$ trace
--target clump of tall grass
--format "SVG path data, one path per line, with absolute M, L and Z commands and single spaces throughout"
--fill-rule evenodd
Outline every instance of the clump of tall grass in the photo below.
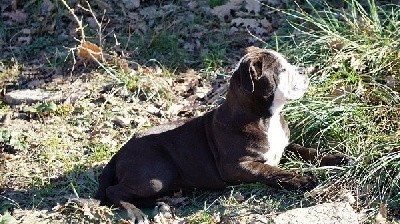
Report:
M 327 176 L 326 186 L 346 188 L 356 196 L 359 208 L 377 208 L 383 204 L 388 205 L 390 215 L 391 211 L 400 207 L 400 86 L 400 5 L 377 5 L 374 0 L 362 1 L 349 0 L 344 2 L 343 8 L 334 8 L 325 3 L 307 2 L 306 7 L 286 12 L 290 18 L 289 22 L 294 29 L 293 36 L 277 39 L 276 43 L 292 43 L 280 46 L 278 50 L 284 52 L 298 62 L 313 68 L 310 91 L 304 99 L 287 107 L 285 113 L 292 127 L 292 138 L 306 145 L 317 147 L 321 152 L 327 151 L 342 152 L 356 158 L 356 164 L 341 171 Z

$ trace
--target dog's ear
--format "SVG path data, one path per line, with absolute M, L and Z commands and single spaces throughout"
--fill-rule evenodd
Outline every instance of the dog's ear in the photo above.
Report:
M 238 68 L 236 72 L 239 72 L 240 83 L 240 87 L 244 90 L 251 93 L 254 92 L 254 79 L 256 79 L 262 75 L 263 69 L 263 61 L 264 61 L 263 57 L 248 57 L 241 61 L 241 63 Z
M 252 73 L 253 73 L 250 68 L 250 62 L 248 61 L 244 62 L 243 60 L 239 66 L 239 69 L 237 69 L 237 72 L 239 72 L 240 83 L 240 87 L 244 90 L 251 93 L 254 91 L 254 85 Z
M 235 71 L 239 77 L 240 81 L 240 88 L 250 93 L 254 92 L 254 81 L 265 75 L 269 74 L 268 70 L 269 71 L 274 68 L 274 64 L 276 61 L 276 59 L 271 52 L 267 51 L 267 50 L 256 47 L 249 47 L 245 49 L 247 53 L 241 61 L 237 70 Z

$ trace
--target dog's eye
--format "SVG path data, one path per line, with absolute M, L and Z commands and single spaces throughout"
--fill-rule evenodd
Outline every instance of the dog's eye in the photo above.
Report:
M 281 69 L 280 73 L 282 73 L 286 72 L 286 69 Z

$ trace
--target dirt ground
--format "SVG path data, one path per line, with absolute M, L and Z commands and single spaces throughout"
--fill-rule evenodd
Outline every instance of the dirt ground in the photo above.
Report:
M 99 174 L 112 155 L 136 132 L 161 123 L 199 115 L 215 107 L 223 100 L 230 71 L 241 56 L 244 48 L 251 45 L 264 46 L 266 42 L 274 41 L 275 32 L 286 32 L 284 14 L 270 7 L 282 8 L 289 7 L 287 1 L 271 0 L 260 2 L 252 0 L 201 0 L 131 1 L 99 0 L 87 2 L 78 0 L 62 1 L 38 0 L 29 1 L 9 0 L 0 2 L 0 87 L 2 91 L 0 102 L 0 214 L 4 214 L 1 223 L 128 223 L 120 220 L 124 215 L 104 206 L 81 206 L 72 201 L 76 197 L 90 198 L 97 188 Z M 232 223 L 228 220 L 246 223 L 257 221 L 265 224 L 280 211 L 313 203 L 312 199 L 306 198 L 299 192 L 283 192 L 255 184 L 230 187 L 222 192 L 195 192 L 189 195 L 177 194 L 170 199 L 175 206 L 176 222 L 199 223 Z M 11 101 L 7 98 L 12 92 L 31 89 L 44 91 L 56 100 L 42 98 L 30 101 L 28 97 L 19 102 Z M 88 42 L 91 53 L 85 53 L 83 44 Z M 79 27 L 79 20 L 84 28 L 84 37 Z M 7 215 L 11 221 L 3 221 Z M 74 13 L 66 7 L 65 2 Z

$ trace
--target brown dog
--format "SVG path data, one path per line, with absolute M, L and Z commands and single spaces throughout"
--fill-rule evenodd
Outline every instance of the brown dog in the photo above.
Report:
M 105 204 L 117 206 L 126 209 L 132 221 L 139 223 L 146 223 L 146 216 L 138 209 L 134 205 L 140 206 L 154 204 L 156 199 L 161 196 L 182 189 L 222 189 L 229 185 L 241 183 L 260 182 L 272 187 L 290 189 L 309 189 L 316 185 L 313 176 L 304 176 L 283 170 L 277 167 L 285 148 L 306 160 L 315 162 L 318 151 L 293 144 L 288 145 L 289 132 L 288 127 L 280 113 L 286 101 L 297 99 L 303 96 L 308 86 L 308 78 L 296 67 L 288 63 L 282 55 L 274 51 L 261 49 L 252 47 L 248 49 L 248 53 L 241 59 L 233 73 L 226 99 L 222 105 L 216 109 L 207 113 L 203 116 L 180 122 L 155 127 L 129 140 L 111 160 L 105 168 L 101 176 L 99 189 L 95 197 Z M 343 155 L 332 155 L 321 159 L 323 164 L 334 164 L 347 158 Z

